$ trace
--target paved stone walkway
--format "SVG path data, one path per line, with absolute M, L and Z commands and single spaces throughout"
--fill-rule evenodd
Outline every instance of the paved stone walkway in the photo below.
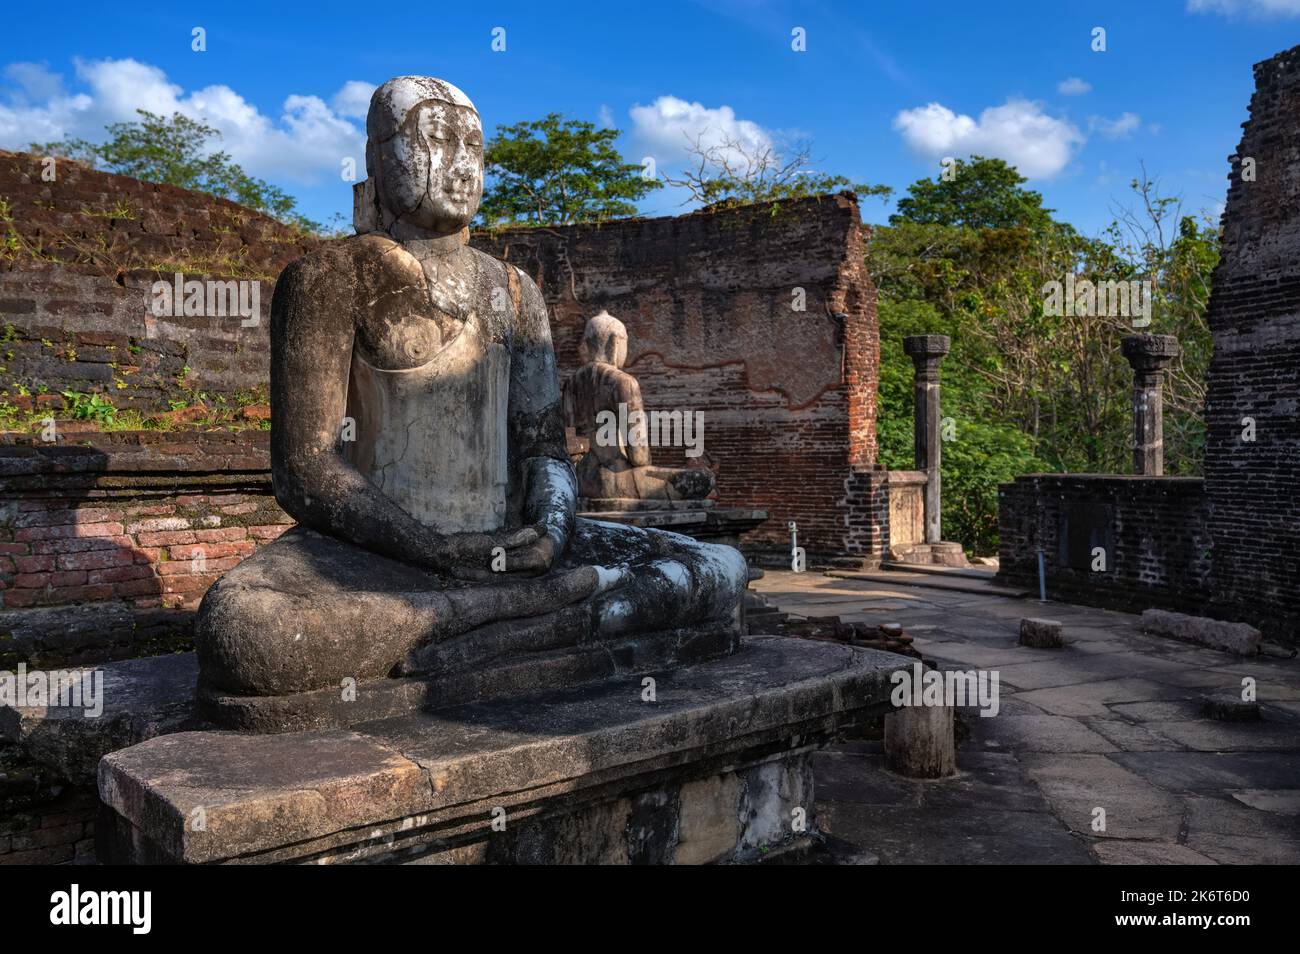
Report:
M 995 669 L 1000 675 L 1000 713 L 983 719 L 973 707 L 960 713 L 971 734 L 957 749 L 958 777 L 921 783 L 886 771 L 879 741 L 851 740 L 817 755 L 817 811 L 823 830 L 875 853 L 882 863 L 1164 863 L 1209 864 L 1300 863 L 1300 659 L 1239 657 L 1144 634 L 1134 614 L 991 595 L 980 580 L 959 580 L 972 593 L 916 586 L 917 574 L 890 573 L 888 583 L 768 570 L 753 586 L 787 613 L 840 616 L 844 621 L 901 622 L 922 653 L 945 669 Z M 1208 690 L 1240 689 L 1243 676 L 1255 678 L 1264 721 L 1226 724 L 1201 717 L 1199 700 Z M 1017 646 L 1018 620 L 1029 615 L 1062 620 L 1067 644 L 1063 649 L 1028 649 Z M 1093 831 L 1096 808 L 1105 809 L 1105 831 Z

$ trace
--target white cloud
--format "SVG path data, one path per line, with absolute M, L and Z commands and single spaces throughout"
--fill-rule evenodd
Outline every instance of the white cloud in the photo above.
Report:
M 1217 13 L 1227 16 L 1245 15 L 1256 19 L 1293 17 L 1300 16 L 1300 0 L 1188 0 L 1187 10 L 1191 12 L 1206 13 Z
M 3 75 L 17 87 L 9 92 L 7 106 L 0 100 L 0 147 L 22 150 L 32 143 L 75 137 L 101 141 L 107 123 L 137 120 L 137 108 L 169 117 L 175 111 L 218 129 L 222 135 L 213 147 L 227 151 L 250 175 L 311 185 L 337 174 L 343 157 L 355 157 L 360 165 L 364 152 L 364 131 L 347 118 L 356 115 L 358 96 L 369 84 L 350 80 L 332 97 L 330 106 L 319 96 L 294 94 L 285 97 L 278 118 L 266 115 L 227 85 L 212 85 L 188 92 L 168 79 L 160 68 L 131 59 L 76 61 L 76 79 L 88 91 L 65 94 L 60 76 L 32 71 L 31 64 L 9 64 Z
M 602 104 L 599 109 L 598 118 L 598 127 L 605 129 L 610 129 L 616 126 L 613 114 L 608 105 Z
M 6 65 L 3 72 L 5 79 L 16 85 L 17 89 L 12 91 L 11 100 L 22 103 L 31 102 L 39 102 L 56 98 L 63 94 L 62 79 L 58 74 L 51 72 L 44 63 L 17 62 Z
M 378 85 L 362 81 L 352 80 L 345 83 L 331 99 L 330 104 L 336 114 L 341 116 L 359 119 L 364 121 L 368 112 L 370 99 Z
M 1067 96 L 1075 96 L 1087 94 L 1092 88 L 1091 84 L 1078 77 L 1070 77 L 1057 84 L 1057 90 L 1059 94 Z
M 1130 112 L 1125 112 L 1113 120 L 1098 116 L 1089 117 L 1089 127 L 1107 138 L 1115 139 L 1129 137 L 1141 127 L 1141 121 L 1139 116 Z
M 956 113 L 937 102 L 897 113 L 892 125 L 916 153 L 931 159 L 948 156 L 977 155 L 1004 159 L 1028 178 L 1050 178 L 1064 169 L 1086 136 L 1070 122 L 1044 114 L 1039 103 L 1011 98 L 1003 105 L 983 110 L 978 119 Z
M 722 147 L 724 143 L 737 143 L 740 151 L 750 156 L 763 148 L 775 148 L 774 138 L 756 122 L 737 118 L 731 106 L 707 107 L 698 102 L 688 102 L 672 95 L 659 96 L 650 106 L 635 105 L 629 111 L 633 124 L 633 134 L 638 143 L 654 155 L 660 166 L 685 160 L 697 141 L 702 148 Z M 739 161 L 744 157 L 738 154 L 728 158 Z

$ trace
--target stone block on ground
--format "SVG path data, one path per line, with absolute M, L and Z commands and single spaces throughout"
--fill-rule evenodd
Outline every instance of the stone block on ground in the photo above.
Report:
M 1059 648 L 1064 645 L 1063 632 L 1063 625 L 1059 621 L 1040 618 L 1024 618 L 1020 620 L 1019 641 L 1020 645 L 1033 648 Z
M 1241 655 L 1256 655 L 1260 649 L 1261 635 L 1259 630 L 1245 623 L 1228 622 L 1157 609 L 1147 609 L 1142 614 L 1142 627 L 1144 631 Z
M 902 706 L 887 714 L 884 723 L 884 742 L 887 764 L 890 769 L 905 776 L 916 778 L 940 778 L 956 774 L 955 756 L 954 711 L 951 706 Z

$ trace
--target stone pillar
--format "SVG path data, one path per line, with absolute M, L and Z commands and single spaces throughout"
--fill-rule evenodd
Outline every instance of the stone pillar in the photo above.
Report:
M 950 349 L 950 337 L 943 335 L 918 335 L 904 338 L 904 351 L 913 358 L 915 369 L 914 453 L 915 469 L 926 473 L 927 479 L 924 497 L 925 542 L 932 545 L 941 542 L 941 494 L 940 471 L 941 456 L 940 427 L 940 362 Z
M 1182 351 L 1175 336 L 1170 335 L 1138 334 L 1122 338 L 1122 352 L 1134 370 L 1133 397 L 1133 471 L 1135 475 L 1158 476 L 1163 475 L 1163 439 L 1162 386 L 1167 365 Z

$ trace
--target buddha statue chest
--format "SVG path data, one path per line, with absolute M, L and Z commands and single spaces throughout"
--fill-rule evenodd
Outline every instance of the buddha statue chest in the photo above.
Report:
M 385 327 L 380 334 L 359 335 L 352 357 L 346 413 L 356 422 L 354 439 L 343 444 L 344 457 L 410 516 L 442 532 L 479 531 L 503 527 L 507 514 L 507 417 L 510 359 L 507 347 L 491 339 L 473 310 L 462 320 L 435 308 L 425 315 L 412 315 Z

